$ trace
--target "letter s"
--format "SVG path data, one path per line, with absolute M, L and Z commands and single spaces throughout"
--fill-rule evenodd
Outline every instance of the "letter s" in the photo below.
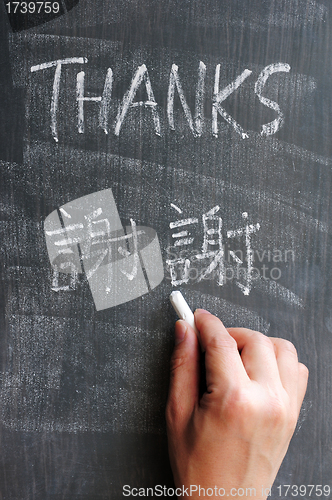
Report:
M 158 497 L 163 495 L 163 490 L 161 485 L 156 485 L 154 489 L 155 495 L 155 496 L 159 496 Z
M 275 63 L 270 65 L 266 66 L 260 74 L 256 83 L 255 84 L 255 92 L 259 99 L 261 103 L 278 113 L 278 118 L 266 124 L 263 124 L 261 134 L 262 136 L 266 136 L 275 134 L 282 126 L 284 122 L 284 116 L 280 109 L 279 104 L 261 95 L 263 88 L 266 83 L 268 79 L 273 73 L 280 72 L 289 72 L 291 68 L 288 64 L 284 63 Z
M 123 488 L 123 496 L 130 496 L 131 492 L 130 490 L 130 486 L 128 485 L 124 485 Z

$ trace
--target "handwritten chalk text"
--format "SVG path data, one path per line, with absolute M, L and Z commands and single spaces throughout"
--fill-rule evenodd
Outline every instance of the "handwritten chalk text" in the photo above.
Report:
M 30 67 L 31 73 L 37 73 L 41 71 L 54 71 L 54 75 L 49 114 L 51 134 L 55 142 L 59 141 L 58 129 L 59 123 L 59 99 L 61 91 L 66 92 L 69 84 L 77 92 L 72 94 L 76 100 L 76 129 L 78 134 L 85 134 L 85 124 L 86 102 L 96 103 L 98 115 L 98 128 L 108 135 L 110 131 L 116 136 L 120 136 L 122 130 L 130 116 L 130 112 L 135 108 L 140 108 L 150 120 L 156 136 L 162 136 L 165 129 L 176 131 L 176 125 L 174 111 L 176 93 L 177 94 L 186 122 L 194 138 L 199 138 L 203 135 L 204 107 L 206 96 L 206 88 L 205 84 L 207 67 L 203 61 L 199 62 L 197 79 L 194 93 L 195 101 L 193 114 L 186 97 L 178 66 L 173 63 L 170 69 L 167 96 L 165 100 L 166 108 L 162 113 L 161 104 L 157 102 L 147 66 L 143 63 L 135 70 L 130 84 L 122 99 L 112 97 L 115 78 L 112 68 L 107 68 L 103 91 L 101 95 L 96 96 L 86 95 L 85 71 L 79 71 L 76 75 L 76 82 L 70 82 L 70 79 L 63 77 L 64 67 L 75 65 L 85 65 L 89 60 L 85 57 L 72 57 L 50 61 Z M 222 119 L 243 139 L 247 139 L 250 134 L 226 110 L 223 104 L 252 74 L 251 70 L 245 69 L 231 82 L 222 89 L 220 84 L 221 76 L 221 65 L 217 64 L 214 70 L 214 85 L 212 90 L 211 119 L 210 132 L 214 137 L 218 137 L 218 120 Z M 278 133 L 284 122 L 284 115 L 278 103 L 264 96 L 263 92 L 268 80 L 274 73 L 290 72 L 290 67 L 287 63 L 278 62 L 267 66 L 261 71 L 253 88 L 254 93 L 261 104 L 275 112 L 276 118 L 270 122 L 262 124 L 260 133 L 263 137 Z M 116 116 L 114 123 L 110 123 L 111 108 L 117 107 Z M 146 100 L 137 99 L 143 89 L 146 95 Z M 65 118 L 62 112 L 61 119 Z

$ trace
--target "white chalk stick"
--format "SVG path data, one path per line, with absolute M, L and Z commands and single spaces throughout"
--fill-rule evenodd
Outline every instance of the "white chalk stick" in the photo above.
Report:
M 170 300 L 176 312 L 180 319 L 184 320 L 192 327 L 199 338 L 199 333 L 197 329 L 195 324 L 194 315 L 186 301 L 180 291 L 173 291 L 170 295 Z

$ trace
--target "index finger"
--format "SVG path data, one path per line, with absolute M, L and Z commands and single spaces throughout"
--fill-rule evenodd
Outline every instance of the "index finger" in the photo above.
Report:
M 275 348 L 270 338 L 259 332 L 244 328 L 227 328 L 229 334 L 234 338 L 241 353 L 241 358 L 246 371 L 250 379 L 258 382 L 262 385 L 273 387 L 280 383 L 280 375 L 276 358 Z
M 233 385 L 249 381 L 249 378 L 242 363 L 236 342 L 228 332 L 222 323 L 217 317 L 202 309 L 197 309 L 194 314 L 195 318 L 195 323 L 200 333 L 201 346 L 205 354 L 205 362 L 206 376 L 207 392 L 226 392 Z

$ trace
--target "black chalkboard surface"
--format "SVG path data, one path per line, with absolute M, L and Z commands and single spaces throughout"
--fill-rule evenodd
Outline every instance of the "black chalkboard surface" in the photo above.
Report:
M 180 288 L 192 308 L 203 307 L 218 315 L 227 326 L 244 326 L 291 340 L 310 372 L 309 385 L 294 438 L 271 492 L 273 499 L 289 496 L 328 497 L 332 481 L 332 375 L 331 208 L 331 104 L 332 86 L 331 3 L 327 0 L 121 0 L 88 0 L 30 3 L 30 20 L 24 24 L 24 2 L 4 2 L 0 7 L 0 190 L 1 293 L 0 298 L 0 492 L 3 499 L 123 499 L 123 487 L 173 487 L 168 460 L 164 413 L 168 386 L 168 364 L 173 345 L 173 327 L 176 317 L 167 298 L 172 290 Z M 44 9 L 36 19 L 32 9 Z

